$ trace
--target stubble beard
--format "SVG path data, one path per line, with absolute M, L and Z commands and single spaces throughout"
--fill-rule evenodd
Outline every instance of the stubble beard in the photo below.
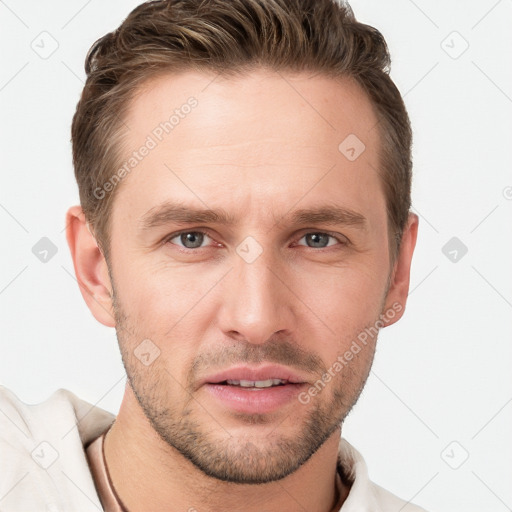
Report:
M 192 389 L 182 386 L 165 367 L 153 364 L 150 371 L 133 354 L 137 337 L 118 301 L 114 299 L 116 331 L 129 384 L 144 414 L 160 438 L 206 475 L 221 481 L 239 484 L 261 484 L 280 480 L 290 475 L 306 463 L 341 425 L 360 395 L 370 372 L 374 351 L 367 347 L 366 360 L 360 373 L 354 372 L 352 367 L 346 367 L 341 374 L 336 376 L 328 386 L 333 386 L 329 401 L 325 397 L 330 390 L 324 390 L 311 400 L 308 412 L 301 423 L 285 434 L 279 423 L 288 423 L 287 418 L 275 421 L 268 415 L 239 415 L 247 427 L 247 434 L 234 436 L 222 424 L 222 419 L 214 417 L 195 397 Z M 268 435 L 259 437 L 254 435 L 254 426 L 273 422 L 275 426 Z M 171 390 L 188 396 L 180 406 L 170 394 Z M 307 407 L 301 404 L 297 399 L 297 407 Z M 255 362 L 253 356 L 248 362 Z

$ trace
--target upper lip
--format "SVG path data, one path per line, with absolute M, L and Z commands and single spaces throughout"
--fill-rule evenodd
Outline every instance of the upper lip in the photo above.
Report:
M 255 367 L 247 366 L 248 365 L 234 367 L 217 372 L 206 377 L 200 383 L 201 385 L 206 384 L 211 384 L 220 383 L 229 380 L 265 381 L 271 379 L 279 379 L 297 384 L 307 382 L 303 377 L 289 368 L 284 366 L 272 364 Z

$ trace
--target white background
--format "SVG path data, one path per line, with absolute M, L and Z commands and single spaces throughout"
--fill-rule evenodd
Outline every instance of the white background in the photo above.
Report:
M 455 1 L 355 0 L 351 3 L 357 18 L 380 29 L 389 43 L 393 61 L 392 76 L 405 98 L 415 132 L 413 205 L 420 218 L 420 232 L 412 270 L 411 291 L 405 317 L 397 324 L 381 332 L 373 373 L 361 398 L 345 425 L 343 435 L 365 455 L 372 480 L 402 497 L 435 512 L 500 512 L 512 509 L 512 376 L 511 368 L 512 257 L 511 227 L 512 205 L 512 62 L 511 0 Z M 8 0 L 0 2 L 0 42 L 2 49 L 0 72 L 1 140 L 0 221 L 1 246 L 0 287 L 0 382 L 29 404 L 42 401 L 58 388 L 67 388 L 88 401 L 116 413 L 121 400 L 125 380 L 114 331 L 98 324 L 86 308 L 75 280 L 63 230 L 66 207 L 79 201 L 71 163 L 70 122 L 84 82 L 83 62 L 88 49 L 96 39 L 117 26 L 138 1 L 88 0 L 48 1 Z M 31 248 L 44 236 L 57 246 L 58 253 L 45 264 L 35 257 Z M 468 252 L 454 263 L 441 250 L 455 236 L 468 248 Z M 58 43 L 56 51 L 44 60 L 32 49 L 45 36 L 47 49 Z

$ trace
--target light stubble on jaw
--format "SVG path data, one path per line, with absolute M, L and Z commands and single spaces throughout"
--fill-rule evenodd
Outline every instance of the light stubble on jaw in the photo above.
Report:
M 116 324 L 116 332 L 128 381 L 141 409 L 157 434 L 171 449 L 175 450 L 204 474 L 220 481 L 242 484 L 260 484 L 280 480 L 293 473 L 313 455 L 341 425 L 362 392 L 370 371 L 374 354 L 374 344 L 358 355 L 350 366 L 330 384 L 331 390 L 322 391 L 304 418 L 300 428 L 287 437 L 279 427 L 290 418 L 276 419 L 278 414 L 243 415 L 238 418 L 248 429 L 271 426 L 273 419 L 276 426 L 259 439 L 249 433 L 235 439 L 217 418 L 208 415 L 208 404 L 201 405 L 196 396 L 199 381 L 207 372 L 218 371 L 236 364 L 259 364 L 263 362 L 281 364 L 311 376 L 311 383 L 321 378 L 328 370 L 320 357 L 303 349 L 289 338 L 278 333 L 265 343 L 258 345 L 243 341 L 199 354 L 193 358 L 183 386 L 166 369 L 162 358 L 156 359 L 150 367 L 142 366 L 133 353 L 138 335 L 137 325 L 132 325 L 116 293 L 111 272 L 112 300 Z M 181 389 L 185 397 L 182 404 L 175 404 L 167 393 L 172 387 Z M 197 413 L 204 415 L 204 419 L 197 418 Z M 237 415 L 231 414 L 231 422 Z M 297 401 L 297 406 L 304 407 Z
M 175 406 L 166 396 L 166 381 L 170 386 L 178 384 L 166 378 L 164 370 L 155 368 L 142 368 L 137 359 L 123 351 L 123 360 L 131 388 L 144 414 L 162 440 L 206 475 L 221 481 L 242 484 L 261 484 L 282 479 L 295 471 L 312 456 L 339 425 L 341 419 L 336 419 L 329 430 L 325 430 L 324 413 L 319 402 L 316 412 L 312 410 L 308 417 L 304 428 L 290 439 L 280 434 L 279 425 L 263 440 L 264 446 L 257 446 L 258 442 L 250 433 L 237 439 L 230 434 L 228 428 L 217 428 L 219 434 L 212 434 L 211 425 L 222 420 L 210 416 L 194 397 L 194 391 L 188 393 L 184 390 L 186 398 L 183 405 Z M 271 419 L 269 415 L 246 415 L 244 422 L 248 427 L 265 424 L 271 426 Z M 144 372 L 150 372 L 152 383 L 144 381 Z M 233 358 L 232 354 L 227 354 L 216 360 L 228 360 Z M 197 418 L 198 413 L 205 418 Z M 240 362 L 240 355 L 235 358 Z

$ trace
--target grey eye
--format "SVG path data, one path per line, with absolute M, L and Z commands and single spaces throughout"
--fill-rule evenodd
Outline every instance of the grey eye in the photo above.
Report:
M 310 233 L 305 236 L 306 242 L 309 247 L 320 248 L 327 247 L 329 243 L 329 239 L 334 237 L 324 233 Z
M 205 235 L 200 232 L 184 232 L 174 238 L 179 238 L 180 243 L 183 247 L 191 249 L 201 247 L 202 243 L 203 245 Z

